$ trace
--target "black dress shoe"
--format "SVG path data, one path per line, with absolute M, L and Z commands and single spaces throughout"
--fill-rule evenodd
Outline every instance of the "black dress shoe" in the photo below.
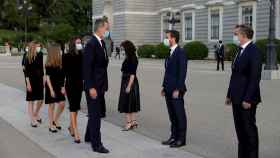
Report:
M 182 147 L 186 145 L 185 141 L 174 141 L 171 145 L 170 143 L 170 147 L 173 148 L 178 148 Z
M 175 142 L 175 139 L 171 138 L 170 138 L 167 140 L 162 142 L 162 145 L 170 145 Z
M 109 152 L 110 151 L 103 146 L 100 146 L 96 148 L 93 148 L 93 151 L 99 153 L 104 154 L 108 154 Z

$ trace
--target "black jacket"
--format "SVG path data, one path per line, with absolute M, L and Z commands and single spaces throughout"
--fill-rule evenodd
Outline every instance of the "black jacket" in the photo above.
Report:
M 109 60 L 107 55 L 105 43 L 102 40 L 102 47 L 98 40 L 94 35 L 91 40 L 87 43 L 83 54 L 83 74 L 85 90 L 87 90 L 87 91 L 92 88 L 96 89 L 98 93 L 105 93 L 108 89 L 108 82 L 107 67 L 108 69 Z
M 186 91 L 186 87 L 185 83 L 187 74 L 187 57 L 185 52 L 184 49 L 183 49 L 178 46 L 174 51 L 172 55 L 166 58 L 165 63 L 165 71 L 164 80 L 162 85 L 165 91 L 169 93 L 171 93 L 175 90 L 180 90 L 178 91 L 184 92 Z
M 250 43 L 245 49 L 241 55 L 241 56 L 236 58 L 232 65 L 232 73 L 228 90 L 227 97 L 230 98 L 233 104 L 240 104 L 244 101 L 251 103 L 256 105 L 261 102 L 260 85 L 261 76 L 262 68 L 262 64 L 261 55 L 256 46 L 254 43 Z

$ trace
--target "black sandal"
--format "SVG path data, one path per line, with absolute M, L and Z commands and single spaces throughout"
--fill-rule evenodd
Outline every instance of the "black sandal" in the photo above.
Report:
M 53 120 L 53 124 L 58 130 L 62 130 L 62 127 L 61 126 L 57 126 L 55 122 Z

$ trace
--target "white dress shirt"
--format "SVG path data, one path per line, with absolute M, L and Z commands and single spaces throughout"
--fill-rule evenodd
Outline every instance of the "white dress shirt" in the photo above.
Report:
M 95 36 L 98 40 L 101 46 L 102 48 L 103 46 L 101 41 L 103 40 L 96 34 L 94 34 Z
M 178 44 L 176 44 L 169 49 L 171 49 L 170 54 L 171 57 L 172 55 L 177 47 L 178 47 Z

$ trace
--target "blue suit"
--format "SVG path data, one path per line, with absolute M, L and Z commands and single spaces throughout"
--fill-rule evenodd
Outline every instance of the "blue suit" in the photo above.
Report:
M 185 83 L 187 74 L 187 59 L 186 54 L 184 50 L 178 46 L 174 51 L 171 56 L 167 57 L 165 61 L 165 69 L 164 80 L 162 85 L 165 93 L 165 97 L 170 120 L 171 124 L 171 138 L 179 141 L 186 142 L 186 137 L 187 125 L 186 114 L 184 106 L 184 95 L 186 91 L 186 87 Z M 178 98 L 173 98 L 173 95 L 172 95 L 175 90 L 179 90 L 180 93 Z
M 95 149 L 102 146 L 100 129 L 101 127 L 101 118 L 105 116 L 106 108 L 104 95 L 108 88 L 108 79 L 107 70 L 109 61 L 106 50 L 105 42 L 101 40 L 102 46 L 94 35 L 91 40 L 87 44 L 83 56 L 83 73 L 85 89 L 88 108 L 88 115 L 89 117 L 85 139 L 86 142 L 91 142 L 92 147 Z M 98 96 L 95 99 L 90 96 L 89 91 L 91 88 L 95 88 Z
M 232 64 L 232 73 L 227 95 L 228 98 L 232 101 L 234 121 L 237 135 L 238 139 L 238 158 L 258 158 L 259 147 L 258 133 L 258 129 L 256 123 L 256 112 L 257 106 L 261 101 L 260 89 L 260 85 L 262 66 L 261 55 L 257 48 L 255 44 L 251 42 L 243 51 L 241 48 L 234 61 Z M 249 109 L 244 109 L 242 105 L 243 100 L 244 101 L 249 103 L 253 106 Z M 241 49 L 243 52 L 241 54 Z

